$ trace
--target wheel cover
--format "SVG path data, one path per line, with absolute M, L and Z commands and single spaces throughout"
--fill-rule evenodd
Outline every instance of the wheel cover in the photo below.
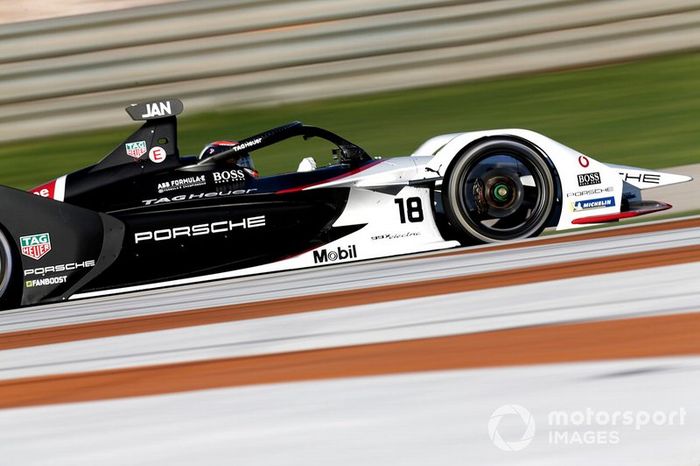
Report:
M 478 150 L 457 173 L 456 190 L 451 193 L 456 196 L 457 204 L 461 219 L 468 225 L 471 234 L 484 241 L 495 241 L 524 237 L 539 229 L 551 209 L 552 183 L 548 172 L 544 173 L 543 166 L 533 158 L 538 156 L 525 151 L 516 150 L 512 147 L 495 145 L 482 151 Z

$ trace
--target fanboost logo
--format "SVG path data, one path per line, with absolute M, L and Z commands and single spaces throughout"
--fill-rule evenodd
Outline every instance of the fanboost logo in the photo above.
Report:
M 490 438 L 496 447 L 505 451 L 519 451 L 525 448 L 530 444 L 534 437 L 536 428 L 534 419 L 530 412 L 520 405 L 511 404 L 501 406 L 494 411 L 491 416 L 488 423 L 488 430 Z M 524 431 L 519 440 L 504 440 L 498 427 L 504 430 L 501 424 L 505 416 L 518 416 L 524 427 Z
M 339 247 L 335 250 L 331 250 L 323 249 L 319 251 L 313 251 L 314 263 L 323 263 L 339 261 L 356 258 L 357 257 L 356 246 L 352 245 L 347 248 L 343 248 Z

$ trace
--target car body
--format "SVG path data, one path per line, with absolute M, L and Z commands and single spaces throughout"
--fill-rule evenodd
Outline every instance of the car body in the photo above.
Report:
M 669 208 L 667 204 L 641 200 L 641 190 L 690 180 L 685 176 L 604 164 L 535 132 L 516 128 L 440 135 L 425 142 L 410 156 L 382 159 L 370 157 L 362 148 L 327 130 L 294 122 L 239 141 L 221 153 L 203 159 L 181 157 L 177 145 L 177 116 L 184 108 L 177 98 L 134 104 L 126 109 L 133 119 L 146 122 L 100 162 L 25 192 L 1 186 L 0 219 L 0 291 L 4 308 L 262 273 L 310 267 L 444 249 L 483 242 L 509 241 L 537 235 L 547 226 L 562 230 L 634 216 Z M 323 138 L 335 146 L 336 163 L 318 169 L 306 159 L 298 172 L 263 177 L 239 164 L 243 156 L 293 137 Z

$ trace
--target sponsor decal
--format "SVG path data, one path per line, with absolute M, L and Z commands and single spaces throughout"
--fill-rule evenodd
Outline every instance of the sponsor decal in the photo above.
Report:
M 166 241 L 179 238 L 203 236 L 207 235 L 225 233 L 239 229 L 247 229 L 263 227 L 267 224 L 265 215 L 257 216 L 244 218 L 238 222 L 228 220 L 192 225 L 181 226 L 150 231 L 138 232 L 134 234 L 134 242 L 137 244 L 148 241 Z
M 586 168 L 588 167 L 590 163 L 589 159 L 585 156 L 582 155 L 578 157 L 578 162 L 581 167 Z
M 224 197 L 234 195 L 250 194 L 258 190 L 255 187 L 250 189 L 244 189 L 215 192 L 177 195 L 172 197 L 162 197 L 154 199 L 147 199 L 140 201 L 146 206 L 173 202 L 217 197 L 221 196 Z
M 33 268 L 24 270 L 24 276 L 26 277 L 34 275 L 40 275 L 42 276 L 48 274 L 74 271 L 78 270 L 91 268 L 95 266 L 95 260 L 87 260 L 80 262 L 73 262 L 42 267 Z
M 134 142 L 129 142 L 125 144 L 126 154 L 133 158 L 138 158 L 147 153 L 148 152 L 146 141 L 136 141 Z
M 608 187 L 604 188 L 595 188 L 584 190 L 572 192 L 566 194 L 567 197 L 576 197 L 596 195 L 600 194 L 609 193 L 614 191 L 614 187 Z
M 615 201 L 614 197 L 610 196 L 610 197 L 597 198 L 593 199 L 576 201 L 573 204 L 573 211 L 580 211 L 594 209 L 611 207 L 615 206 Z
M 42 185 L 32 189 L 32 193 L 41 197 L 50 198 L 54 198 L 56 180 L 53 180 L 48 183 Z
M 625 172 L 620 172 L 619 175 L 624 176 L 623 180 L 626 181 L 630 181 L 630 180 L 648 184 L 660 184 L 660 175 L 652 173 L 642 173 L 632 174 Z
M 231 148 L 234 152 L 237 152 L 259 144 L 262 140 L 262 138 L 254 138 L 256 139 L 239 144 L 236 145 Z
M 149 150 L 149 159 L 154 163 L 161 163 L 165 160 L 167 155 L 166 150 L 159 146 L 155 146 Z
M 228 170 L 220 172 L 212 172 L 213 179 L 215 184 L 226 183 L 231 183 L 236 182 L 245 181 L 245 175 L 243 170 L 238 169 L 236 170 Z
M 405 232 L 403 233 L 393 233 L 376 235 L 371 237 L 372 240 L 391 240 L 404 238 L 411 237 L 420 236 L 421 233 L 417 232 Z
M 194 176 L 185 178 L 181 178 L 162 182 L 158 184 L 157 188 L 159 193 L 184 189 L 205 185 L 206 181 L 205 175 Z
M 59 201 L 63 201 L 65 196 L 66 174 L 56 179 L 44 184 L 34 188 L 29 191 L 41 197 L 53 199 Z
M 67 275 L 61 275 L 63 276 L 50 277 L 46 278 L 26 280 L 25 285 L 26 288 L 30 288 L 46 286 L 66 283 Z
M 357 258 L 356 245 L 352 245 L 344 249 L 340 247 L 334 250 L 321 249 L 320 251 L 313 251 L 314 263 L 321 263 L 341 261 L 343 260 Z
M 29 235 L 20 237 L 21 254 L 37 260 L 39 260 L 51 250 L 51 242 L 49 233 L 41 233 L 39 234 Z
M 141 115 L 141 118 L 147 119 L 151 118 L 160 117 L 167 115 L 172 115 L 171 102 L 167 101 L 165 102 L 158 102 L 146 104 L 146 113 Z
M 601 182 L 600 172 L 591 172 L 593 173 L 579 174 L 577 175 L 578 179 L 578 183 L 579 187 L 594 185 L 602 183 Z

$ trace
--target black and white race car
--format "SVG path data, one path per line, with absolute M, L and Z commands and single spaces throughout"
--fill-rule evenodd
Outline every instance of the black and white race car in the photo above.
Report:
M 621 219 L 669 208 L 668 204 L 641 201 L 640 190 L 687 181 L 689 177 L 601 163 L 533 131 L 514 129 L 447 134 L 431 138 L 409 156 L 384 159 L 373 158 L 360 147 L 327 130 L 295 122 L 234 142 L 222 143 L 198 157 L 181 157 L 177 145 L 176 117 L 183 109 L 181 101 L 170 99 L 132 105 L 126 109 L 132 118 L 146 122 L 100 162 L 25 192 L 0 186 L 0 294 L 4 308 L 188 283 L 451 248 L 467 244 L 513 240 L 537 235 L 546 227 L 564 229 Z M 303 159 L 298 172 L 261 177 L 253 168 L 251 155 L 260 149 L 293 137 L 326 139 L 334 148 L 336 163 L 317 169 L 312 158 Z

